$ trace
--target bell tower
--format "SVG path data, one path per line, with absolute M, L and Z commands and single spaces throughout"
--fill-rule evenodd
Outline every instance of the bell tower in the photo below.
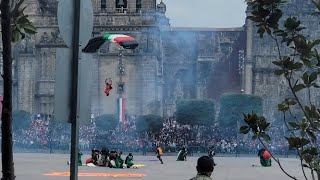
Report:
M 106 33 L 121 34 L 125 34 L 133 37 L 139 42 L 139 46 L 134 50 L 122 50 L 120 56 L 118 46 L 112 43 L 105 43 L 99 50 L 92 61 L 94 63 L 93 82 L 92 99 L 92 114 L 119 114 L 120 110 L 126 113 L 139 115 L 144 114 L 150 114 L 153 112 L 161 113 L 159 106 L 153 106 L 162 101 L 162 86 L 161 82 L 162 72 L 162 60 L 160 55 L 161 39 L 160 30 L 165 26 L 169 26 L 169 21 L 165 14 L 165 5 L 163 2 L 157 5 L 157 0 L 92 0 L 95 8 L 94 15 L 94 19 L 93 36 L 100 36 Z M 110 96 L 106 97 L 102 89 L 105 87 L 105 78 L 111 78 L 113 82 L 113 90 Z M 124 106 L 120 108 L 116 105 L 121 102 Z M 123 57 L 121 63 L 119 57 Z

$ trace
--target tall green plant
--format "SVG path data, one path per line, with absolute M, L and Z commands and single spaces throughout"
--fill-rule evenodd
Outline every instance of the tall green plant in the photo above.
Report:
M 219 117 L 218 119 L 221 126 L 226 127 L 236 127 L 237 123 L 241 121 L 243 116 L 242 114 L 245 113 L 249 113 L 254 112 L 259 114 L 263 112 L 262 98 L 258 96 L 254 95 L 242 94 L 227 93 L 222 96 L 220 100 L 220 108 Z
M 213 125 L 215 117 L 214 102 L 211 100 L 203 99 L 205 100 L 197 100 L 193 99 L 195 100 L 181 100 L 177 101 L 176 106 L 177 111 L 176 112 L 176 118 L 177 122 L 182 124 L 194 126 L 209 126 Z
M 1 125 L 2 135 L 1 149 L 2 170 L 3 175 L 2 180 L 11 180 L 15 179 L 12 144 L 13 146 L 12 133 L 12 45 L 30 34 L 36 34 L 36 29 L 28 19 L 28 16 L 24 14 L 25 8 L 21 8 L 22 3 L 23 5 L 24 0 L 1 0 L 0 8 L 1 12 L 1 33 L 3 46 L 3 50 L 2 54 L 3 58 L 3 74 L 1 75 L 3 79 L 3 98 L 2 115 L 1 119 L 2 123 Z
M 290 150 L 295 150 L 299 157 L 302 171 L 305 179 L 308 179 L 306 168 L 310 170 L 312 179 L 316 178 L 315 174 L 317 174 L 319 180 L 320 180 L 320 150 L 317 141 L 317 136 L 320 135 L 320 109 L 315 104 L 311 97 L 312 91 L 319 91 L 318 75 L 320 74 L 320 56 L 316 48 L 320 43 L 320 39 L 312 39 L 303 33 L 306 28 L 302 26 L 301 21 L 296 17 L 286 17 L 282 23 L 283 12 L 280 7 L 286 2 L 283 0 L 255 0 L 253 1 L 248 1 L 248 6 L 252 9 L 251 16 L 247 16 L 258 28 L 257 32 L 262 39 L 266 35 L 272 38 L 276 45 L 278 57 L 273 63 L 277 68 L 274 73 L 278 76 L 284 77 L 291 92 L 292 96 L 284 99 L 278 106 L 278 110 L 282 113 L 283 120 L 287 128 L 291 135 L 286 138 L 288 142 Z M 246 125 L 240 128 L 240 132 L 246 134 L 251 131 L 254 135 L 253 138 L 257 138 L 265 147 L 265 142 L 271 140 L 268 134 L 268 128 L 270 124 L 266 119 L 255 114 L 246 114 L 244 118 Z M 293 179 L 298 179 L 289 174 L 281 164 L 279 160 L 272 156 L 286 175 Z M 303 116 L 302 118 L 295 115 L 291 110 L 298 108 Z M 320 1 L 314 0 L 315 5 L 320 11 Z M 305 92 L 308 96 L 306 101 L 300 92 Z M 288 116 L 294 119 L 293 121 L 288 121 Z
M 148 114 L 150 115 L 145 115 L 139 116 L 136 120 L 136 128 L 137 132 L 142 133 L 142 134 L 146 132 L 150 134 L 150 133 L 154 133 L 155 134 L 159 133 L 163 126 L 164 120 L 164 118 L 158 115 Z
M 23 129 L 27 129 L 30 126 L 31 122 L 31 114 L 28 112 L 21 110 L 19 111 L 17 111 L 13 112 L 13 130 L 16 131 Z
M 95 121 L 96 127 L 100 130 L 115 130 L 117 127 L 119 123 L 119 122 L 115 116 L 116 115 L 110 114 L 104 114 L 99 116 L 98 115 L 95 119 Z

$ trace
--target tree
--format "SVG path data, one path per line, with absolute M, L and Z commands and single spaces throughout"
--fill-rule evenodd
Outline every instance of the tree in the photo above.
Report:
M 233 94 L 229 93 L 223 95 L 220 100 L 220 109 L 219 116 L 218 120 L 221 126 L 226 127 L 236 127 L 237 123 L 238 122 L 242 122 L 243 113 L 249 113 L 254 112 L 260 114 L 262 114 L 263 109 L 262 104 L 262 98 L 258 96 L 253 95 L 241 94 Z
M 1 127 L 2 133 L 2 150 L 1 148 L 2 154 L 2 173 L 3 175 L 2 180 L 11 180 L 15 179 L 12 144 L 13 146 L 12 133 L 12 45 L 28 35 L 36 33 L 36 29 L 28 19 L 28 16 L 24 14 L 25 7 L 21 9 L 21 6 L 24 0 L 2 0 L 0 5 L 1 13 L 1 27 L 3 47 L 3 72 L 2 76 L 3 80 L 3 93 L 4 91 L 3 100 L 2 115 L 1 119 L 2 123 Z
M 285 79 L 291 94 L 289 97 L 285 97 L 278 106 L 278 111 L 282 113 L 282 119 L 290 135 L 286 138 L 288 142 L 288 149 L 296 151 L 300 161 L 302 172 L 306 180 L 307 180 L 306 169 L 310 170 L 312 179 L 314 180 L 316 173 L 320 180 L 320 150 L 317 144 L 317 138 L 320 134 L 320 110 L 316 103 L 312 98 L 312 92 L 319 91 L 320 86 L 318 82 L 319 80 L 318 76 L 320 73 L 320 55 L 317 50 L 319 47 L 320 39 L 315 39 L 304 32 L 306 28 L 301 25 L 301 21 L 296 17 L 289 17 L 283 18 L 283 13 L 281 9 L 281 5 L 286 2 L 283 0 L 257 0 L 248 2 L 248 6 L 252 9 L 251 16 L 247 16 L 258 28 L 257 32 L 262 39 L 265 34 L 274 41 L 277 51 L 277 58 L 273 63 L 277 69 L 274 71 L 275 75 L 283 77 Z M 262 116 L 255 114 L 248 114 L 243 117 L 246 124 L 239 129 L 241 133 L 246 134 L 251 131 L 254 139 L 258 139 L 266 149 L 266 142 L 271 140 L 268 134 L 268 130 L 270 123 Z M 289 174 L 281 164 L 281 162 L 272 155 L 273 159 L 277 162 L 283 172 L 292 179 L 298 179 Z M 298 109 L 303 116 L 301 117 L 297 116 L 293 113 L 293 109 Z M 320 9 L 320 0 L 312 0 L 319 11 Z M 307 99 L 303 98 L 304 92 L 307 96 Z M 294 120 L 288 121 L 288 117 Z M 316 11 L 315 15 L 320 15 Z
M 151 115 L 147 115 L 139 116 L 136 120 L 136 128 L 137 132 L 142 133 L 146 132 L 148 133 L 152 133 L 156 134 L 162 129 L 164 121 L 164 118 L 160 116 L 156 115 L 153 115 L 149 114 Z
M 211 100 L 178 100 L 176 106 L 176 121 L 179 123 L 187 125 L 196 126 L 209 126 L 213 125 L 215 117 L 214 104 L 215 103 Z
M 21 110 L 19 111 L 17 111 L 13 112 L 13 130 L 15 131 L 20 129 L 24 129 L 28 128 L 31 123 L 31 114 L 28 112 Z
M 104 114 L 99 116 L 98 115 L 95 119 L 95 122 L 97 129 L 102 130 L 113 130 L 117 128 L 115 127 L 117 127 L 119 123 L 115 116 L 111 114 Z

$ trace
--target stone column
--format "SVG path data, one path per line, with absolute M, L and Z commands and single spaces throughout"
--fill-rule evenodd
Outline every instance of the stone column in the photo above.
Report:
M 107 12 L 114 12 L 115 10 L 116 4 L 116 0 L 107 0 Z
M 17 69 L 18 73 L 17 75 L 18 83 L 17 92 L 18 102 L 17 108 L 20 110 L 24 110 L 31 113 L 33 112 L 33 107 L 35 91 L 35 77 L 34 77 L 36 69 L 35 68 L 34 62 L 35 56 L 32 54 L 19 54 L 17 57 Z
M 155 11 L 156 9 L 156 1 L 154 0 L 141 0 L 142 4 L 142 10 L 145 11 Z
M 104 87 L 100 85 L 102 85 L 105 77 L 103 78 L 100 77 L 100 67 L 101 55 L 100 57 L 97 53 L 96 55 L 94 55 L 92 60 L 93 66 L 92 78 L 93 84 L 91 91 L 91 100 L 92 98 L 91 112 L 94 114 L 102 114 L 103 112 L 103 110 L 102 99 L 106 97 L 101 96 L 103 95 L 102 91 L 104 90 Z
M 144 57 L 143 58 L 143 69 L 142 74 L 143 72 L 142 86 L 141 90 L 143 94 L 141 98 L 142 98 L 143 110 L 143 115 L 150 114 L 150 112 L 154 109 L 150 108 L 150 103 L 154 102 L 156 99 L 156 95 L 155 91 L 156 87 L 156 62 L 157 60 L 155 56 L 146 56 Z
M 252 89 L 253 83 L 252 85 L 253 77 L 253 51 L 252 53 L 253 47 L 253 24 L 251 20 L 247 19 L 246 22 L 246 37 L 247 35 L 246 44 L 246 56 L 244 66 L 244 77 L 243 75 L 244 81 L 244 93 L 247 94 L 253 94 Z M 247 10 L 247 14 L 248 16 L 251 12 Z
M 158 81 L 156 85 L 156 100 L 160 102 L 159 107 L 158 106 L 159 111 L 157 112 L 161 113 L 157 115 L 163 116 L 164 115 L 163 106 L 163 87 L 164 83 L 162 79 Z
M 136 12 L 136 0 L 127 0 L 127 1 L 129 12 Z
M 94 12 L 99 12 L 101 10 L 100 5 L 101 7 L 101 0 L 90 0 L 92 1 L 92 5 L 94 10 Z

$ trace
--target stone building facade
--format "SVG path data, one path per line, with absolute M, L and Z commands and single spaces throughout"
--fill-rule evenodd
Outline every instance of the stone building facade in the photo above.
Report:
M 239 43 L 239 39 L 245 40 L 243 36 L 245 31 L 243 27 L 226 29 L 194 28 L 174 28 L 170 26 L 169 19 L 165 16 L 166 6 L 162 1 L 157 4 L 156 0 L 92 0 L 94 11 L 94 24 L 92 36 L 97 36 L 107 33 L 121 33 L 130 35 L 136 38 L 140 44 L 136 50 L 124 50 L 125 74 L 123 78 L 125 85 L 123 97 L 126 101 L 126 112 L 134 115 L 147 114 L 172 115 L 175 110 L 175 100 L 183 98 L 209 98 L 215 96 L 211 94 L 210 86 L 219 87 L 217 82 L 212 83 L 214 74 L 228 76 L 228 72 L 235 71 L 234 76 L 238 77 L 238 51 L 244 48 L 244 43 Z M 15 110 L 23 110 L 33 113 L 51 114 L 54 110 L 55 65 L 56 49 L 66 47 L 58 29 L 57 20 L 57 0 L 27 0 L 28 7 L 26 11 L 38 29 L 38 33 L 29 39 L 24 40 L 14 47 L 14 93 L 13 98 Z M 95 114 L 112 114 L 117 112 L 116 103 L 118 96 L 116 87 L 110 96 L 106 97 L 103 91 L 105 86 L 104 82 L 106 78 L 111 78 L 117 88 L 118 74 L 118 47 L 114 44 L 104 44 L 93 57 L 92 102 L 91 112 Z M 234 90 L 239 90 L 239 84 L 236 78 L 230 87 Z M 222 72 L 218 71 L 216 67 L 220 67 Z
M 94 24 L 92 36 L 99 36 L 105 33 L 121 33 L 130 35 L 136 38 L 140 44 L 136 50 L 124 50 L 125 74 L 123 78 L 125 85 L 123 97 L 126 101 L 126 112 L 135 115 L 147 114 L 172 115 L 175 111 L 175 101 L 179 99 L 194 98 L 212 98 L 218 101 L 221 94 L 227 92 L 241 92 L 262 96 L 264 100 L 264 111 L 266 115 L 273 115 L 274 108 L 281 98 L 287 93 L 283 81 L 273 75 L 274 67 L 271 63 L 276 56 L 276 51 L 271 40 L 267 38 L 261 39 L 256 35 L 256 29 L 248 19 L 244 27 L 216 29 L 212 28 L 185 28 L 171 27 L 168 18 L 165 14 L 167 6 L 161 1 L 157 3 L 156 0 L 92 0 L 94 11 Z M 14 53 L 14 110 L 23 110 L 33 113 L 40 113 L 49 114 L 53 112 L 54 102 L 55 68 L 56 48 L 66 47 L 57 26 L 57 0 L 25 0 L 28 5 L 27 12 L 38 29 L 38 33 L 30 39 L 25 40 L 15 46 Z M 92 103 L 91 111 L 95 114 L 112 114 L 117 112 L 116 101 L 119 96 L 116 87 L 107 98 L 103 91 L 105 86 L 104 82 L 106 78 L 112 78 L 115 88 L 119 78 L 118 73 L 118 47 L 114 44 L 103 44 L 98 53 L 93 56 Z M 316 10 L 311 3 L 300 0 L 292 0 L 290 4 L 283 9 L 290 15 L 297 15 L 301 17 L 304 24 L 310 28 L 310 36 L 317 36 L 319 29 L 319 23 L 314 23 L 314 17 L 310 14 Z M 313 97 L 319 99 L 320 95 L 315 93 Z
M 274 75 L 274 71 L 277 67 L 271 63 L 277 59 L 277 48 L 275 42 L 267 36 L 261 39 L 256 32 L 258 31 L 248 19 L 246 22 L 246 37 L 247 35 L 246 46 L 245 75 L 245 93 L 258 95 L 262 97 L 264 101 L 264 113 L 270 120 L 276 118 L 277 106 L 284 98 L 292 97 L 285 79 Z M 284 15 L 283 19 L 292 16 L 298 17 L 301 21 L 302 25 L 307 28 L 303 33 L 313 39 L 319 38 L 320 25 L 319 24 L 318 17 L 314 15 L 316 8 L 311 0 L 292 0 L 282 8 Z M 311 93 L 311 99 L 315 104 L 320 105 L 320 94 L 319 90 L 313 89 Z M 300 92 L 301 98 L 302 96 L 307 104 L 308 96 L 307 92 Z M 283 54 L 293 54 L 292 50 L 283 48 L 282 51 Z M 250 14 L 250 9 L 248 9 L 247 14 Z

